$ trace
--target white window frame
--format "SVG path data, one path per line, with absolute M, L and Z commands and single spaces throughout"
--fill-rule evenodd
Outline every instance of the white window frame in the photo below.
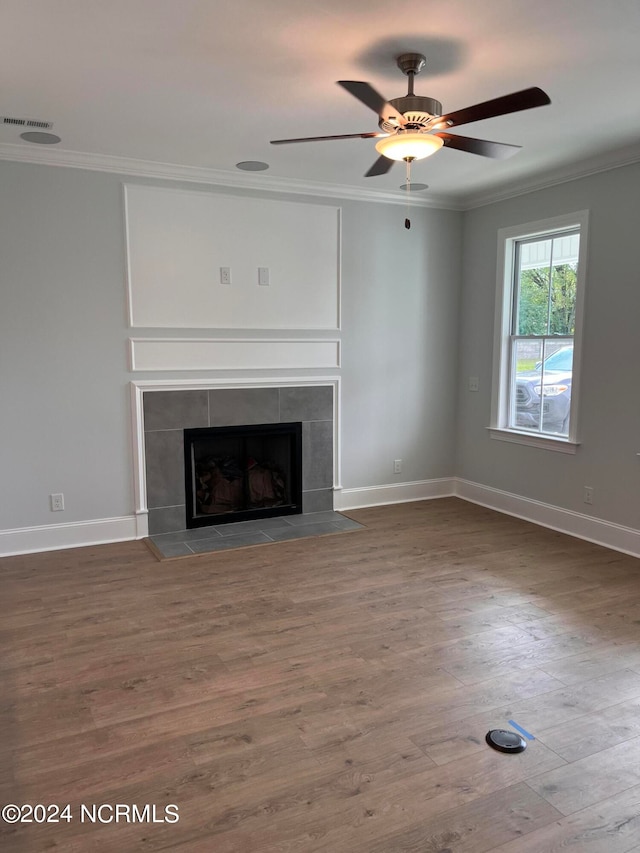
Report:
M 579 424 L 578 419 L 584 299 L 587 263 L 588 231 L 588 209 L 526 224 L 499 229 L 498 236 L 496 309 L 495 317 L 491 415 L 489 430 L 492 438 L 567 453 L 575 453 L 579 444 L 578 435 Z M 517 242 L 525 239 L 551 237 L 577 228 L 580 233 L 576 294 L 575 326 L 569 435 L 565 437 L 533 433 L 510 427 L 508 414 L 510 370 L 510 341 L 514 300 L 514 268 L 516 255 L 515 248 Z

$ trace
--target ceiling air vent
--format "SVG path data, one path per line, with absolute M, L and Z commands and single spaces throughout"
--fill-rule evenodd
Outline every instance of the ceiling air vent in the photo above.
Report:
M 0 120 L 3 125 L 7 125 L 19 127 L 46 129 L 50 129 L 53 127 L 53 123 L 47 121 L 12 117 L 2 116 Z

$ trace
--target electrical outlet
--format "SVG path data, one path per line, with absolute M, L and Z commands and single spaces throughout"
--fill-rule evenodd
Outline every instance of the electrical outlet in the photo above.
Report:
M 402 472 L 402 461 L 401 459 L 397 459 L 395 460 L 394 461 L 394 474 L 398 474 Z
M 270 286 L 270 272 L 268 267 L 258 267 L 258 284 L 261 286 Z
M 584 495 L 583 499 L 585 504 L 592 505 L 594 496 L 594 491 L 593 487 L 585 486 L 584 489 Z
M 64 511 L 64 496 L 62 493 L 50 494 L 50 501 L 51 511 Z
M 231 284 L 231 267 L 220 267 L 220 284 L 227 285 Z
M 471 392 L 479 392 L 479 377 L 468 377 L 468 390 Z

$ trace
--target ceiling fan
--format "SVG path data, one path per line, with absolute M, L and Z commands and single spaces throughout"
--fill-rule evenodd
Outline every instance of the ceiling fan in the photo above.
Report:
M 444 146 L 492 158 L 506 158 L 517 152 L 521 146 L 484 140 L 448 133 L 449 128 L 549 104 L 551 100 L 543 90 L 533 87 L 487 101 L 443 115 L 441 103 L 431 98 L 414 95 L 414 78 L 425 67 L 426 57 L 418 53 L 406 53 L 397 57 L 397 65 L 408 78 L 408 91 L 406 96 L 388 101 L 367 82 L 355 81 L 337 81 L 340 85 L 378 115 L 381 132 L 373 132 L 275 140 L 271 144 L 283 144 L 356 138 L 379 138 L 376 148 L 380 156 L 366 173 L 365 177 L 381 175 L 389 171 L 395 160 L 403 160 L 408 163 L 429 156 Z

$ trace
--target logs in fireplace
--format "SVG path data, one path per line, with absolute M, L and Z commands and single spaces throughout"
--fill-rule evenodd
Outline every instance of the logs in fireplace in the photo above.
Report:
M 271 424 L 191 429 L 184 429 L 186 513 L 186 528 L 299 513 L 302 511 L 302 423 Z

